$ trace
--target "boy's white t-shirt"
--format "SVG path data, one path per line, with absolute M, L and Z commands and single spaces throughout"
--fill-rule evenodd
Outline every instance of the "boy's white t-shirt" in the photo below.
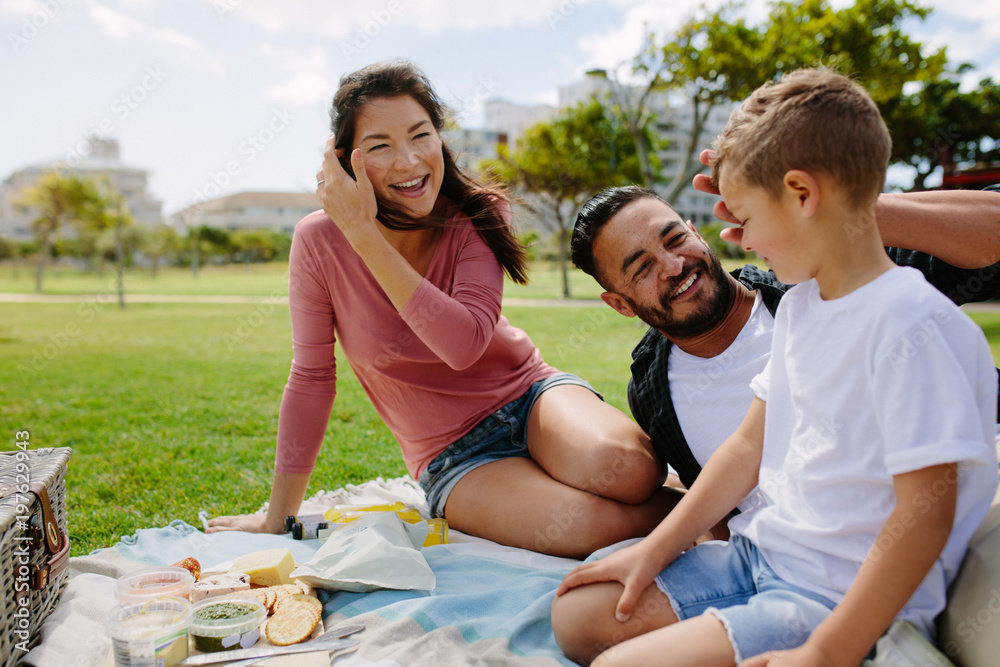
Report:
M 774 318 L 763 304 L 759 290 L 748 320 L 731 345 L 723 353 L 711 358 L 704 358 L 689 354 L 675 345 L 671 348 L 668 366 L 669 383 L 671 398 L 679 424 L 694 458 L 703 467 L 722 443 L 734 433 L 745 417 L 754 397 L 750 383 L 765 367 L 771 351 Z M 752 494 L 737 507 L 744 512 L 755 503 Z
M 958 462 L 960 479 L 954 528 L 940 557 L 900 615 L 932 638 L 934 617 L 945 607 L 947 587 L 957 573 L 970 538 L 985 514 L 997 488 L 997 462 L 994 444 L 997 398 L 996 370 L 982 330 L 912 268 L 894 268 L 840 299 L 824 301 L 814 280 L 795 286 L 783 298 L 776 313 L 772 355 L 767 367 L 752 383 L 755 394 L 767 402 L 763 451 L 758 488 L 764 503 L 730 521 L 731 530 L 754 541 L 778 577 L 840 603 L 871 549 L 874 558 L 893 541 L 878 536 L 895 506 L 893 476 L 940 464 Z M 915 501 L 918 514 L 887 528 L 893 539 L 915 524 L 941 493 L 932 488 Z

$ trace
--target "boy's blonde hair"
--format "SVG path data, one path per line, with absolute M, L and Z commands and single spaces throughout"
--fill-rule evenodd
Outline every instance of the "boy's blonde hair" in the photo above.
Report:
M 723 165 L 727 168 L 727 178 L 737 174 L 750 185 L 762 187 L 776 196 L 781 191 L 784 175 L 791 169 L 825 172 L 838 183 L 855 209 L 870 205 L 882 190 L 891 147 L 890 135 L 877 107 L 864 88 L 847 77 L 824 69 L 801 69 L 787 74 L 777 83 L 769 82 L 758 88 L 733 114 L 715 142 L 712 180 L 717 185 Z

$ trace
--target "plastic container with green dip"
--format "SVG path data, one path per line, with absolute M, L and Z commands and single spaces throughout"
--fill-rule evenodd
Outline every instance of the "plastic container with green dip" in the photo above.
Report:
M 257 642 L 260 636 L 260 625 L 266 615 L 266 609 L 260 601 L 251 597 L 235 595 L 208 598 L 194 604 L 190 632 L 195 648 L 201 652 L 212 652 L 251 647 Z
M 192 617 L 192 608 L 187 600 L 179 597 L 165 596 L 151 600 L 120 605 L 113 608 L 106 622 L 112 642 L 116 667 L 173 667 L 188 656 L 188 632 Z
M 116 599 L 122 604 L 126 604 L 154 599 L 163 596 L 174 596 L 189 599 L 191 589 L 194 583 L 194 577 L 187 569 L 170 566 L 145 568 L 119 577 L 116 583 L 115 590 Z

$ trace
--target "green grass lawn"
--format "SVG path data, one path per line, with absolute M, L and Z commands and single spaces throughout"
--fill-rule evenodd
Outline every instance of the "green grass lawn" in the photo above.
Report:
M 162 267 L 154 278 L 148 268 L 134 268 L 126 271 L 125 289 L 127 294 L 242 295 L 268 296 L 275 294 L 287 295 L 287 263 L 265 263 L 267 264 L 206 266 L 200 268 L 197 277 L 188 268 Z M 44 271 L 43 294 L 117 294 L 116 275 L 111 267 L 106 268 L 102 275 L 64 266 L 51 266 Z M 25 264 L 15 267 L 7 263 L 0 267 L 0 293 L 35 293 L 35 267 Z
M 189 269 L 173 267 L 161 268 L 154 279 L 148 268 L 131 269 L 126 272 L 125 289 L 127 294 L 238 295 L 255 296 L 287 295 L 287 263 L 275 262 L 266 264 L 206 266 L 200 269 L 196 278 Z M 109 269 L 100 275 L 70 267 L 56 266 L 45 270 L 42 293 L 55 295 L 80 294 L 117 294 L 117 282 L 113 271 Z M 506 284 L 507 296 L 519 298 L 560 298 L 562 292 L 561 273 L 557 265 L 538 261 L 531 269 L 531 283 L 525 286 Z M 0 293 L 35 293 L 35 276 L 34 267 L 27 265 L 14 266 L 0 263 Z M 569 272 L 572 299 L 598 299 L 601 289 L 590 277 L 574 268 Z
M 68 503 L 74 556 L 110 545 L 139 528 L 161 526 L 176 518 L 198 526 L 197 512 L 205 509 L 210 515 L 255 511 L 267 498 L 271 482 L 278 408 L 291 357 L 290 329 L 287 306 L 270 304 L 132 304 L 122 311 L 113 300 L 95 298 L 76 303 L 0 304 L 0 424 L 3 430 L 0 450 L 13 450 L 16 431 L 29 431 L 31 447 L 73 447 L 68 474 Z M 571 308 L 506 307 L 504 311 L 513 324 L 526 330 L 552 365 L 585 377 L 614 405 L 627 411 L 625 389 L 631 350 L 645 327 L 600 306 Z M 308 494 L 381 476 L 392 477 L 406 473 L 394 439 L 378 418 L 346 363 L 341 363 L 337 401 Z M 1000 359 L 1000 313 L 974 313 L 992 343 L 994 358 Z
M 31 447 L 73 447 L 68 474 L 68 503 L 74 556 L 111 544 L 139 528 L 159 526 L 178 518 L 198 526 L 197 511 L 204 509 L 212 515 L 255 511 L 268 497 L 272 473 L 278 408 L 291 357 L 290 330 L 287 306 L 241 305 L 134 304 L 122 311 L 115 303 L 86 302 L 65 304 L 0 304 L 0 349 L 6 362 L 0 366 L 0 421 L 6 430 L 0 449 L 14 449 L 14 432 L 29 431 Z M 643 329 L 606 308 L 515 308 L 504 311 L 513 323 L 528 330 L 550 363 L 585 376 L 613 403 L 625 409 L 625 382 L 630 348 Z M 339 393 L 309 493 L 382 476 L 391 477 L 406 474 L 394 439 L 378 418 L 346 363 L 340 365 Z
M 204 266 L 195 277 L 188 268 L 162 267 L 154 279 L 147 267 L 126 270 L 125 294 L 157 294 L 257 296 L 287 295 L 287 263 L 273 262 L 267 264 Z M 110 267 L 101 275 L 66 266 L 54 266 L 45 270 L 42 293 L 54 295 L 117 295 L 117 281 Z M 562 297 L 562 273 L 557 263 L 537 261 L 530 268 L 530 284 L 516 285 L 508 281 L 505 287 L 506 296 L 512 298 L 558 299 Z M 15 265 L 0 262 L 0 293 L 32 294 L 35 290 L 35 268 L 28 264 Z M 568 273 L 572 299 L 598 299 L 602 290 L 593 279 L 574 267 L 570 267 Z M 746 263 L 724 260 L 723 264 L 730 270 Z

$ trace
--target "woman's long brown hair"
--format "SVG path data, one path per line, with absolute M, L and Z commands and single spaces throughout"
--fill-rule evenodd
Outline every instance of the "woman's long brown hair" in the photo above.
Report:
M 331 128 L 336 136 L 336 146 L 345 150 L 340 164 L 354 177 L 349 158 L 354 138 L 357 116 L 363 106 L 372 100 L 403 95 L 410 95 L 424 108 L 439 134 L 444 127 L 447 108 L 435 94 L 427 78 L 414 64 L 404 59 L 375 63 L 342 78 L 331 108 Z M 509 200 L 501 185 L 481 184 L 464 173 L 457 165 L 449 148 L 442 142 L 444 171 L 440 194 L 456 205 L 465 214 L 494 254 L 502 268 L 514 282 L 524 285 L 527 281 L 526 252 L 502 215 Z M 419 228 L 444 227 L 447 221 L 430 217 L 415 220 L 407 216 L 406 211 L 379 200 L 377 219 L 388 228 L 401 231 Z

